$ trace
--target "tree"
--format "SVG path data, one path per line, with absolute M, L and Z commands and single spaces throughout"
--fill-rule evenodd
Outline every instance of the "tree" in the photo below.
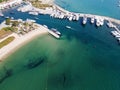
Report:
M 6 20 L 6 25 L 10 25 L 11 19 L 9 18 L 7 19 Z
M 19 22 L 17 21 L 13 21 L 12 24 L 12 26 L 16 26 L 15 27 L 19 25 Z

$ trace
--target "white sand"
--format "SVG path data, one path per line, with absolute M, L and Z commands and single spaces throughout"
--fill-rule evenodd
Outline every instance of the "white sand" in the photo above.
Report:
M 43 2 L 41 3 L 49 4 L 53 4 L 54 0 L 40 0 Z
M 47 29 L 44 27 L 40 25 L 39 24 L 39 28 L 28 33 L 24 35 L 20 36 L 19 36 L 16 34 L 15 33 L 9 36 L 14 36 L 15 38 L 16 39 L 9 44 L 0 49 L 0 60 L 2 61 L 3 60 L 14 52 L 19 48 L 25 44 L 26 43 L 30 41 L 30 40 L 35 38 L 36 36 L 45 34 L 46 32 L 47 34 Z

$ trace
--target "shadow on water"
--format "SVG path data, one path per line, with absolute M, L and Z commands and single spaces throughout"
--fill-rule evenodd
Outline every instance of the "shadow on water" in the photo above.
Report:
M 60 88 L 64 87 L 62 88 L 67 88 L 71 86 L 69 85 L 71 81 L 70 80 L 68 76 L 64 73 L 62 73 L 58 75 L 50 76 L 48 79 L 48 84 L 49 86 L 48 87 Z
M 37 58 L 31 59 L 30 58 L 25 66 L 26 67 L 29 69 L 32 69 L 37 67 L 44 63 L 47 59 L 47 57 L 46 56 L 42 56 Z M 5 80 L 11 76 L 13 75 L 13 70 L 8 68 L 5 66 L 3 68 L 3 72 L 0 73 L 0 84 Z
M 0 84 L 5 80 L 11 76 L 12 76 L 13 72 L 13 70 L 8 68 L 4 66 L 3 69 L 4 73 L 3 71 L 4 74 L 0 76 Z
M 29 69 L 35 68 L 42 64 L 43 63 L 47 60 L 47 57 L 45 56 L 41 56 L 41 57 L 29 59 L 27 65 L 25 66 Z

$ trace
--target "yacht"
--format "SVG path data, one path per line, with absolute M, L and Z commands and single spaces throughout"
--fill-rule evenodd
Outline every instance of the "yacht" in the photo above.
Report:
M 99 20 L 98 22 L 97 20 L 96 25 L 97 26 L 99 27 L 101 25 Z
M 92 25 L 95 21 L 95 18 L 93 16 L 91 19 L 91 20 Z
M 36 12 L 29 12 L 29 14 L 34 15 L 38 15 L 38 13 Z
M 87 22 L 87 17 L 83 17 L 83 24 L 86 24 Z
M 113 28 L 115 26 L 111 23 L 113 22 L 108 21 L 107 25 L 109 28 Z
M 79 18 L 79 15 L 77 13 L 76 15 L 76 19 L 78 22 Z
M 100 18 L 99 22 L 100 20 L 100 25 L 103 26 L 104 24 L 104 20 L 105 19 L 101 18 Z
M 52 28 L 51 30 L 55 32 L 56 34 L 60 35 L 62 34 L 58 31 L 57 30 L 57 29 Z
M 70 26 L 66 26 L 66 28 L 71 29 L 71 27 Z
M 71 15 L 69 18 L 69 21 L 72 21 L 73 17 Z
M 10 17 L 8 16 L 4 17 L 7 19 Z
M 51 30 L 47 30 L 49 31 L 47 32 L 56 38 L 59 39 L 61 35 L 61 33 L 55 29 L 52 28 Z

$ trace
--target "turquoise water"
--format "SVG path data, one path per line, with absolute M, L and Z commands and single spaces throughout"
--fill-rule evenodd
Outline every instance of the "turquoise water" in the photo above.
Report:
M 100 15 L 114 17 L 112 18 L 120 19 L 120 7 L 118 7 L 118 1 L 120 0 L 75 0 L 77 1 L 73 0 L 55 0 L 55 3 L 66 9 L 70 11 L 77 12 L 87 13 Z
M 91 36 L 86 33 L 90 31 L 83 28 L 82 30 L 87 30 L 83 33 L 85 33 L 88 35 L 82 36 L 81 37 L 82 33 L 79 31 L 80 32 L 69 31 L 65 31 L 63 32 L 67 34 L 64 34 L 62 38 L 63 39 L 57 40 L 49 35 L 46 35 L 38 37 L 20 49 L 4 61 L 1 65 L 5 65 L 8 68 L 12 68 L 13 70 L 13 75 L 10 77 L 4 80 L 0 85 L 0 90 L 10 90 L 8 89 L 17 90 L 45 90 L 46 86 L 48 90 L 82 90 L 102 90 L 100 89 L 107 90 L 118 90 L 120 89 L 119 84 L 120 79 L 119 74 L 120 76 L 119 67 L 120 63 L 119 58 L 120 58 L 118 53 L 120 49 L 117 45 L 114 44 L 114 45 L 109 45 L 109 43 L 113 40 L 110 39 L 112 39 L 110 35 L 107 36 L 109 37 L 104 37 L 106 40 L 98 39 L 103 34 L 98 34 L 97 38 L 95 35 Z M 47 58 L 44 62 L 37 67 L 32 69 L 28 69 L 26 66 L 29 60 L 29 59 L 36 60 L 36 58 L 43 57 L 41 56 L 46 56 Z M 112 40 L 107 43 L 103 42 L 107 40 Z M 111 47 L 115 45 L 116 48 Z M 81 41 L 83 40 L 83 37 L 85 41 Z M 93 33 L 97 33 L 99 32 L 95 32 Z
M 44 24 L 46 24 L 49 28 L 53 28 L 53 27 L 59 30 L 62 34 L 62 35 L 61 39 L 56 39 L 50 35 L 48 34 L 41 36 L 36 37 L 36 38 L 27 44 L 22 47 L 2 62 L 0 62 L 0 77 L 3 77 L 5 73 L 6 69 L 11 70 L 11 76 L 4 79 L 0 84 L 0 90 L 120 90 L 120 46 L 119 46 L 117 41 L 112 36 L 109 31 L 113 30 L 108 28 L 105 25 L 99 28 L 95 27 L 95 24 L 90 24 L 90 20 L 88 20 L 87 24 L 83 27 L 81 23 L 82 18 L 80 18 L 80 21 L 74 22 L 70 22 L 67 20 L 61 20 L 52 18 L 47 15 L 42 15 L 36 16 L 40 19 L 36 20 L 34 16 L 31 16 L 26 13 L 21 13 L 14 10 L 16 12 L 15 15 L 10 15 L 11 10 L 7 10 L 9 11 L 4 12 L 6 16 L 11 16 L 15 18 L 16 19 L 21 18 L 25 20 L 26 18 L 35 19 L 37 23 Z M 33 68 L 29 68 L 29 63 L 32 62 L 37 62 L 41 60 L 43 57 L 43 61 Z M 71 26 L 72 29 L 67 29 L 66 26 Z M 0 18 L 1 22 L 4 18 Z

